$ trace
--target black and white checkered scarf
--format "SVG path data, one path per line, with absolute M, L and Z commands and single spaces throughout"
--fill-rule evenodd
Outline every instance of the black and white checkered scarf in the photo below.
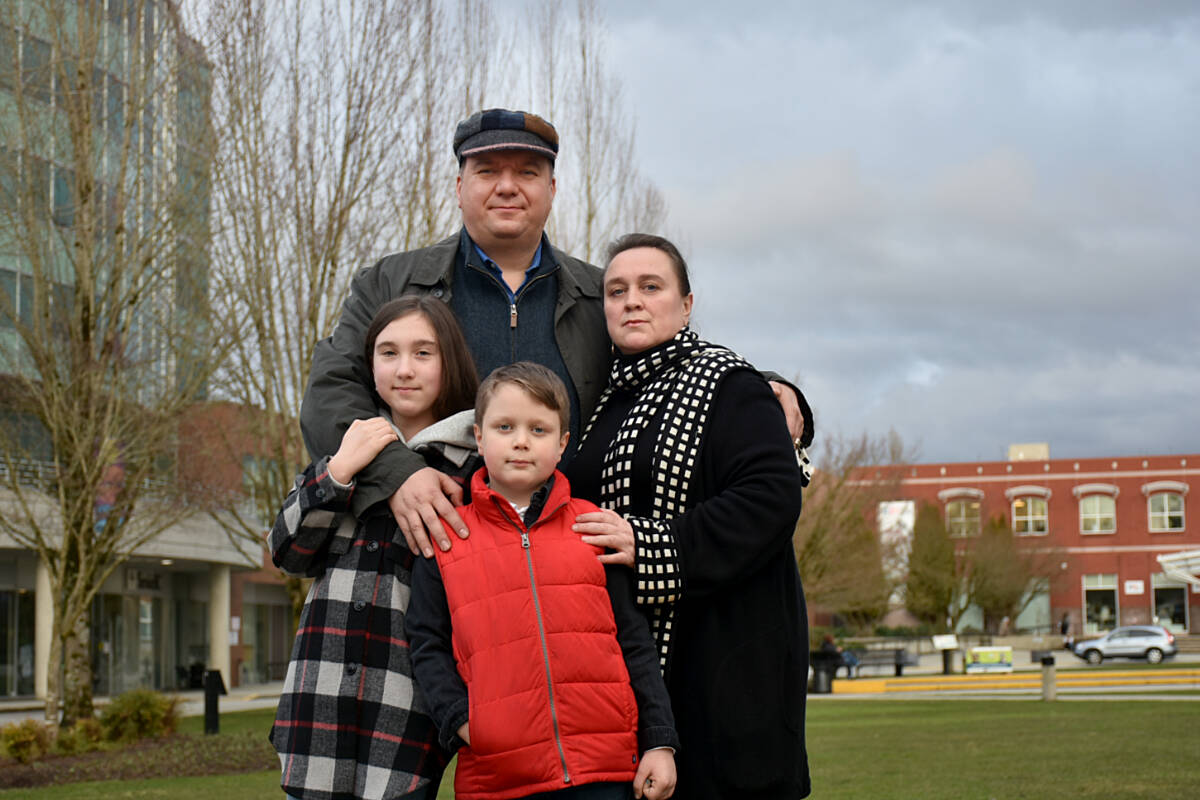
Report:
M 648 615 L 664 672 L 668 666 L 674 606 L 684 589 L 676 542 L 667 523 L 684 513 L 713 399 L 720 380 L 734 368 L 753 368 L 733 351 L 703 341 L 686 326 L 670 341 L 638 355 L 617 359 L 591 422 L 598 418 L 615 388 L 636 393 L 637 398 L 617 432 L 605 456 L 601 474 L 601 505 L 624 515 L 635 532 L 636 601 Z M 655 419 L 660 420 L 652 456 L 652 507 L 649 519 L 631 516 L 634 454 L 639 438 Z M 592 428 L 589 422 L 584 441 Z

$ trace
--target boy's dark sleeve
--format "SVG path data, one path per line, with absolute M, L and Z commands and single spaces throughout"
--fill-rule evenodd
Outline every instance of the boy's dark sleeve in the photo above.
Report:
M 414 676 L 425 697 L 431 718 L 439 730 L 439 743 L 450 752 L 455 752 L 466 744 L 456 731 L 469 720 L 468 689 L 458 672 L 451 643 L 451 620 L 443 582 L 435 559 L 417 557 L 413 565 L 411 594 L 406 620 Z
M 655 645 L 647 620 L 637 609 L 633 596 L 633 576 L 627 566 L 605 565 L 607 585 L 616 624 L 618 641 L 622 650 L 638 708 L 638 739 L 641 753 L 656 747 L 670 747 L 678 751 L 680 746 L 668 693 L 661 673 Z

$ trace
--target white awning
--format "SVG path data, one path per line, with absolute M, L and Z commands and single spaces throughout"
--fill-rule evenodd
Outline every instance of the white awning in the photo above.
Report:
M 1156 556 L 1165 573 L 1172 578 L 1190 583 L 1194 586 L 1200 587 L 1200 549 Z

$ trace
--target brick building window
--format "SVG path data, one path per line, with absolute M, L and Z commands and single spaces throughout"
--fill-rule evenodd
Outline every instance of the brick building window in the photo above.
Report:
M 1085 616 L 1084 633 L 1090 635 L 1098 634 L 1110 630 L 1116 626 L 1118 617 L 1117 574 L 1090 574 L 1083 576 L 1083 581 Z
M 1115 501 L 1113 497 L 1102 495 L 1091 495 L 1081 499 L 1079 507 L 1080 523 L 1080 529 L 1083 534 L 1106 533 L 1115 533 Z
M 1149 529 L 1153 532 L 1179 532 L 1185 529 L 1184 499 L 1188 491 L 1188 484 L 1178 481 L 1157 481 L 1142 485 L 1142 492 L 1147 496 Z
M 1150 530 L 1156 532 L 1184 530 L 1184 513 L 1183 496 L 1177 493 L 1164 492 L 1150 495 L 1149 508 Z
M 957 537 L 977 536 L 980 531 L 980 503 L 976 500 L 964 500 L 953 500 L 946 505 L 946 524 L 950 536 Z
M 1113 485 L 1096 483 L 1075 486 L 1071 491 L 1079 500 L 1080 531 L 1084 534 L 1107 534 L 1115 532 L 1115 501 L 1119 493 L 1119 488 Z
M 980 489 L 964 488 L 945 489 L 938 493 L 938 499 L 944 503 L 944 517 L 947 530 L 950 536 L 955 537 L 977 536 L 980 532 L 981 504 L 983 493 Z
M 1048 532 L 1047 517 L 1047 503 L 1044 498 L 1034 497 L 1019 497 L 1012 502 L 1012 512 L 1013 532 L 1019 535 L 1044 535 Z
M 1018 535 L 1046 535 L 1048 531 L 1048 501 L 1051 495 L 1051 490 L 1041 486 L 1023 485 L 1010 488 L 1004 493 L 1011 503 L 1011 516 L 1013 532 Z

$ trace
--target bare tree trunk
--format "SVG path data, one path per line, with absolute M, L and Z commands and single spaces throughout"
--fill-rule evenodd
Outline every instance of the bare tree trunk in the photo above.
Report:
M 63 697 L 63 711 L 62 724 L 64 728 L 72 726 L 77 720 L 94 717 L 92 681 L 92 668 L 90 656 L 90 630 L 88 614 L 78 614 L 63 643 L 64 657 L 65 689 Z
M 47 688 L 44 705 L 44 719 L 48 722 L 58 724 L 60 716 L 62 691 L 63 687 L 61 667 L 63 663 L 63 651 L 62 638 L 59 634 L 61 619 L 57 609 L 53 616 L 51 640 L 48 665 Z

